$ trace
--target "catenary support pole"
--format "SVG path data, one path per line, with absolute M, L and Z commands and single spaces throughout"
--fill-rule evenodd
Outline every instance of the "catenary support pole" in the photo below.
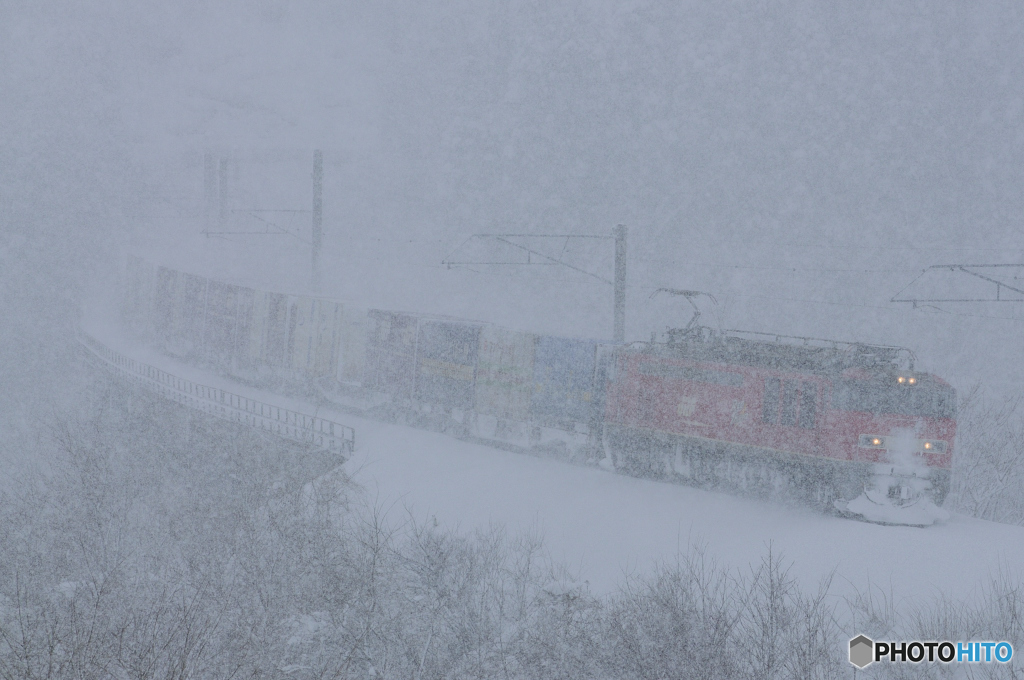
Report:
M 312 280 L 314 288 L 318 290 L 320 283 L 319 260 L 322 239 L 322 199 L 323 177 L 323 156 L 321 150 L 315 150 L 313 161 L 313 194 L 312 217 Z
M 614 280 L 613 340 L 617 343 L 624 343 L 625 335 L 626 274 L 626 249 L 627 229 L 625 225 L 618 225 L 615 230 L 615 247 Z

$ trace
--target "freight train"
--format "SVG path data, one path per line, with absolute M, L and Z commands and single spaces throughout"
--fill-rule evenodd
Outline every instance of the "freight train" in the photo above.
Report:
M 830 511 L 884 523 L 927 525 L 948 515 L 939 507 L 949 490 L 956 425 L 956 392 L 937 376 L 913 370 L 913 354 L 901 348 L 688 327 L 668 332 L 663 340 L 622 345 L 528 333 L 485 323 L 437 316 L 360 308 L 329 299 L 260 291 L 166 268 L 133 258 L 129 261 L 122 313 L 128 328 L 160 344 L 164 351 L 217 369 L 245 382 L 311 391 L 340 407 L 506 446 L 545 451 L 635 475 L 772 497 L 801 498 Z

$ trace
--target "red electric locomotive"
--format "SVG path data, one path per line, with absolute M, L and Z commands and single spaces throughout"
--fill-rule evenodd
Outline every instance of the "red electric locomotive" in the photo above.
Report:
M 947 516 L 939 507 L 948 491 L 956 425 L 956 392 L 935 375 L 913 371 L 913 353 L 902 348 L 691 327 L 669 332 L 665 342 L 636 343 L 616 349 L 607 364 L 604 445 L 615 466 L 630 474 L 668 478 L 704 486 L 723 487 L 764 495 L 803 496 L 824 507 L 877 522 L 924 525 Z

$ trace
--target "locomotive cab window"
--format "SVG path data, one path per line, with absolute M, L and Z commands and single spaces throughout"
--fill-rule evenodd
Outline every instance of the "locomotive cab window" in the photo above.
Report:
M 896 386 L 861 380 L 847 379 L 837 382 L 832 401 L 835 409 L 875 413 L 885 413 L 936 418 L 945 418 L 954 419 L 956 415 L 956 392 L 950 387 L 945 385 L 929 384 L 912 387 Z

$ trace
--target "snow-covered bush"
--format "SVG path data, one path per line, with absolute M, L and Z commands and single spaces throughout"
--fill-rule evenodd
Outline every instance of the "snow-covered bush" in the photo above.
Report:
M 61 417 L 34 453 L 46 459 L 48 474 L 29 474 L 0 499 L 0 679 L 45 678 L 549 678 L 570 680 L 636 678 L 848 678 L 845 649 L 851 622 L 868 634 L 981 637 L 1023 644 L 1021 585 L 1011 577 L 995 580 L 982 605 L 969 607 L 940 599 L 901 615 L 873 590 L 838 612 L 828 577 L 809 592 L 791 576 L 784 560 L 770 548 L 760 564 L 741 572 L 716 563 L 699 544 L 645 576 L 627 579 L 615 595 L 596 597 L 581 580 L 547 559 L 537 538 L 511 537 L 496 527 L 466 535 L 412 520 L 398 508 L 383 508 L 368 502 L 328 455 L 196 414 L 97 376 L 81 415 Z M 941 671 L 878 666 L 866 678 Z
M 980 389 L 974 388 L 961 402 L 958 417 L 957 443 L 954 456 L 950 504 L 954 510 L 979 518 L 1005 523 L 1024 524 L 1024 415 L 1021 398 L 1009 399 L 1000 402 L 985 398 Z
M 988 581 L 975 596 L 965 601 L 939 594 L 925 602 L 901 603 L 893 592 L 871 585 L 846 601 L 846 617 L 852 628 L 876 640 L 969 641 L 991 640 L 1011 642 L 1015 651 L 1024 645 L 1024 587 L 1019 574 L 1007 567 Z M 874 664 L 858 672 L 857 677 L 873 680 L 916 678 L 1020 678 L 1019 663 L 1015 657 L 1010 664 L 926 663 L 892 663 Z

